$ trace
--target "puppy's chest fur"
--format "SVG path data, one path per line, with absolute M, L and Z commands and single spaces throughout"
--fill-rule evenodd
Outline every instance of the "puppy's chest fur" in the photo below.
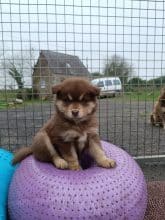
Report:
M 71 129 L 66 131 L 65 131 L 60 135 L 63 141 L 66 142 L 76 143 L 79 151 L 82 151 L 84 148 L 87 142 L 87 132 L 84 131 L 82 132 L 81 133 L 73 129 Z
M 53 144 L 54 145 L 60 145 L 61 147 L 61 143 L 69 143 L 74 144 L 76 143 L 77 148 L 78 146 L 79 151 L 81 151 L 83 150 L 86 145 L 87 147 L 89 136 L 92 134 L 96 134 L 98 133 L 98 129 L 97 122 L 95 117 L 92 117 L 89 121 L 79 125 L 74 125 L 71 123 L 67 123 L 67 122 L 56 115 L 56 116 L 45 125 L 45 128 Z

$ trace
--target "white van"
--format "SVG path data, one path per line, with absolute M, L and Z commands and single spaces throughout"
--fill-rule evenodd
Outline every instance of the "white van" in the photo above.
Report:
M 101 96 L 107 95 L 111 95 L 115 96 L 115 95 L 120 93 L 122 90 L 122 85 L 119 77 L 105 77 L 101 78 L 98 78 L 91 81 L 93 85 L 94 85 L 98 86 L 101 90 Z

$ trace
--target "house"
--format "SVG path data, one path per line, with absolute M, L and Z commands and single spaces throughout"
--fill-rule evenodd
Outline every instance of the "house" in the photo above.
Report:
M 89 72 L 88 70 L 81 61 L 78 56 L 75 56 L 57 52 L 55 52 L 48 50 L 42 50 L 40 53 L 38 60 L 34 68 L 33 77 L 32 82 L 33 80 L 33 90 L 41 97 L 46 97 L 50 95 L 51 93 L 51 86 L 58 83 L 63 79 L 67 77 L 76 76 L 87 77 L 89 76 Z

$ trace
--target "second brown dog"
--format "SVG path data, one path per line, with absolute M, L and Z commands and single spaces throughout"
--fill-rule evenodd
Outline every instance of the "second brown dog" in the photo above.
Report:
M 155 103 L 153 111 L 150 117 L 150 122 L 151 120 L 152 125 L 159 126 L 163 127 L 165 130 L 165 89 L 164 87 L 161 91 L 161 93 L 159 97 L 157 102 Z

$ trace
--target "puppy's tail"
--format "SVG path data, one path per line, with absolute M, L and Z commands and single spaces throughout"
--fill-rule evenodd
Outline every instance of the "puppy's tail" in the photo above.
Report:
M 15 164 L 20 162 L 28 156 L 32 154 L 33 153 L 31 145 L 30 147 L 24 147 L 20 149 L 16 152 L 12 161 L 12 164 L 15 165 Z

